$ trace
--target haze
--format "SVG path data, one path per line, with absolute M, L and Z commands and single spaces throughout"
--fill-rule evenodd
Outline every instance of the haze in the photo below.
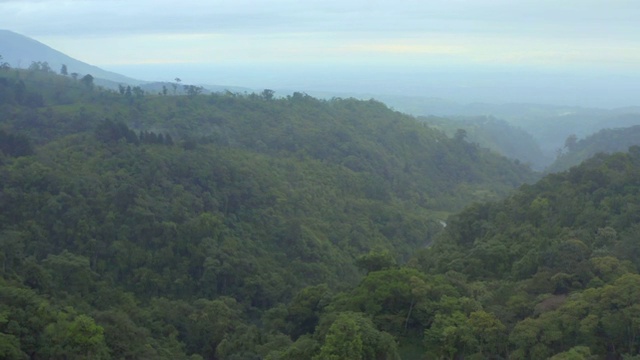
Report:
M 564 1 L 450 0 L 393 2 L 389 1 L 326 0 L 322 1 L 174 1 L 160 0 L 121 1 L 0 1 L 0 24 L 5 28 L 31 37 L 80 60 L 138 79 L 170 81 L 179 76 L 185 83 L 225 85 L 286 90 L 402 95 L 442 98 L 462 102 L 523 102 L 608 107 L 640 105 L 637 96 L 640 89 L 640 4 L 636 1 Z

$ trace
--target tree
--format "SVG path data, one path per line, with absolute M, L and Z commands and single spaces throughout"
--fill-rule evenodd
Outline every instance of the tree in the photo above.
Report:
M 95 274 L 90 270 L 90 262 L 88 258 L 65 251 L 58 255 L 50 254 L 43 262 L 46 268 L 54 275 L 54 279 L 60 287 L 68 291 L 80 294 L 86 294 L 93 283 Z
M 324 344 L 321 348 L 320 353 L 312 359 L 316 360 L 354 360 L 363 359 L 363 343 L 360 330 L 354 318 L 348 314 L 343 314 L 332 324 L 326 336 Z
M 175 83 L 170 84 L 172 85 L 174 95 L 176 95 L 177 89 L 182 80 L 178 77 L 177 77 L 173 80 L 175 80 Z
M 137 86 L 136 86 L 132 88 L 132 92 L 136 99 L 140 100 L 141 99 L 144 97 L 144 91 L 141 87 Z
M 110 120 L 106 119 L 99 123 L 96 128 L 94 132 L 95 137 L 100 141 L 106 143 L 112 143 L 117 142 L 121 139 L 123 139 L 128 143 L 139 144 L 139 139 L 137 135 L 125 124 L 121 122 L 114 122 Z
M 46 358 L 65 359 L 108 359 L 108 349 L 105 342 L 104 335 L 104 329 L 95 323 L 94 319 L 86 315 L 75 315 L 72 308 L 63 312 L 59 312 L 57 321 L 47 326 L 43 335 L 45 343 Z
M 66 64 L 62 64 L 60 71 L 60 74 L 66 76 L 68 75 L 68 72 Z
M 583 360 L 594 359 L 589 348 L 585 346 L 577 346 L 567 351 L 557 354 L 550 358 L 550 360 Z
M 499 354 L 503 352 L 506 341 L 506 328 L 504 324 L 491 313 L 490 314 L 482 310 L 470 313 L 468 324 L 471 328 L 476 338 L 479 352 L 485 357 L 488 358 L 492 355 Z
M 335 314 L 329 314 L 323 319 L 323 323 L 319 325 L 315 335 L 324 339 L 320 352 L 313 359 L 351 359 L 374 360 L 382 359 L 389 360 L 397 360 L 400 358 L 398 353 L 396 341 L 392 335 L 386 332 L 378 330 L 371 319 L 364 314 L 356 312 L 344 312 Z M 330 320 L 332 326 L 328 326 Z
M 396 261 L 395 259 L 388 250 L 381 251 L 379 250 L 373 250 L 366 254 L 361 256 L 356 259 L 356 265 L 360 268 L 364 270 L 368 273 L 373 271 L 377 271 L 392 268 L 396 266 Z
M 20 348 L 20 343 L 19 339 L 12 335 L 0 333 L 0 356 L 2 359 L 13 360 L 21 360 L 28 359 L 28 357 Z
M 201 93 L 203 89 L 201 86 L 188 85 L 184 85 L 184 89 L 187 94 L 189 97 L 193 97 Z
M 509 340 L 515 349 L 511 354 L 512 359 L 531 359 L 535 358 L 540 359 L 549 357 L 549 350 L 546 344 L 542 340 L 542 336 L 543 330 L 540 323 L 537 319 L 527 318 L 515 324 L 516 325 L 509 336 Z
M 268 89 L 264 89 L 261 94 L 262 98 L 263 98 L 268 101 L 273 99 L 275 92 L 274 90 Z
M 574 149 L 577 144 L 577 136 L 574 134 L 570 134 L 565 141 L 564 147 L 570 151 Z
M 327 304 L 330 296 L 328 287 L 323 284 L 321 285 L 307 287 L 299 291 L 291 302 L 288 308 L 288 314 L 287 319 L 291 326 L 291 334 L 295 340 L 302 335 L 313 332 L 314 328 L 317 326 L 321 311 Z
M 450 358 L 448 359 L 460 358 L 466 354 L 472 353 L 477 345 L 477 341 L 474 336 L 472 327 L 469 324 L 469 319 L 461 311 L 455 311 L 449 315 L 442 313 L 437 313 L 429 329 L 425 330 L 425 342 L 428 347 L 432 346 L 438 349 L 440 356 Z
M 90 89 L 93 88 L 94 84 L 94 77 L 90 74 L 86 74 L 88 75 L 83 76 L 80 81 L 83 85 Z
M 48 73 L 52 72 L 50 65 L 45 61 L 46 62 L 37 61 L 33 61 L 30 65 L 28 69 L 31 71 L 40 71 Z
M 637 302 L 640 297 L 640 275 L 634 274 L 625 274 L 616 280 L 612 285 L 608 285 L 602 288 L 599 306 L 602 312 L 601 319 L 602 329 L 617 351 L 621 353 L 637 354 L 640 346 L 638 339 L 640 335 L 640 306 Z
M 455 132 L 454 138 L 456 141 L 461 142 L 465 140 L 467 136 L 467 131 L 463 129 L 457 129 L 456 134 Z
M 0 130 L 0 151 L 7 155 L 15 157 L 26 156 L 34 154 L 34 150 L 30 140 L 26 135 L 21 134 L 15 135 L 6 133 L 4 130 Z
M 3 61 L 2 62 L 3 58 L 0 54 L 0 70 L 5 70 L 5 71 L 10 69 L 11 68 L 9 64 L 9 63 Z

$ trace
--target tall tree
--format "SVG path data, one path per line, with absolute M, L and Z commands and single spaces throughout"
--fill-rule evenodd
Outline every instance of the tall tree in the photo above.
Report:
M 84 76 L 80 80 L 82 84 L 88 88 L 93 88 L 94 84 L 94 77 L 90 74 L 88 74 Z

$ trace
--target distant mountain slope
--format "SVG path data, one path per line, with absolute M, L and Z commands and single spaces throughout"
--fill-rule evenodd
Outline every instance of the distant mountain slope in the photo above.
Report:
M 91 74 L 94 78 L 107 80 L 118 83 L 124 83 L 132 85 L 138 85 L 144 83 L 142 81 L 127 77 L 113 72 L 107 71 L 97 67 L 72 58 L 48 46 L 28 37 L 13 32 L 8 30 L 0 30 L 0 54 L 11 67 L 22 68 L 28 68 L 31 63 L 39 61 L 48 63 L 53 71 L 58 72 L 63 64 L 66 65 L 69 73 L 77 73 L 82 75 Z
M 464 104 L 430 98 L 410 97 L 391 97 L 379 96 L 378 98 L 396 109 L 418 116 L 437 116 L 449 118 L 459 116 L 492 116 L 506 121 L 510 124 L 520 128 L 532 135 L 534 139 L 538 144 L 547 161 L 545 165 L 549 165 L 556 154 L 557 150 L 562 148 L 567 137 L 575 133 L 580 139 L 605 128 L 627 127 L 640 124 L 640 108 L 634 106 L 614 109 L 588 108 L 583 107 L 519 103 L 497 104 L 478 103 Z
M 636 145 L 640 145 L 640 125 L 630 127 L 611 129 L 604 129 L 574 143 L 569 143 L 565 153 L 561 154 L 551 166 L 546 170 L 549 172 L 557 172 L 565 170 L 580 163 L 585 160 L 598 153 L 609 153 L 626 151 L 631 146 Z
M 459 129 L 463 129 L 469 142 L 478 144 L 482 147 L 486 148 L 512 159 L 516 159 L 525 163 L 531 164 L 534 168 L 542 169 L 549 160 L 544 155 L 534 137 L 522 129 L 510 124 L 506 121 L 491 116 L 459 117 L 444 118 L 440 117 L 428 116 L 430 117 L 420 117 L 419 119 L 443 131 L 448 135 L 453 137 Z

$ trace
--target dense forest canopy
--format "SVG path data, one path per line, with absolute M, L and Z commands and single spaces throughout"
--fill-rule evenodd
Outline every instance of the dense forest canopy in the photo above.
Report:
M 182 84 L 185 95 L 172 97 L 173 88 L 150 95 L 140 87 L 122 86 L 115 92 L 99 88 L 91 75 L 58 74 L 45 63 L 35 63 L 28 70 L 4 69 L 0 74 L 0 138 L 2 142 L 0 161 L 0 233 L 2 270 L 0 320 L 0 350 L 5 358 L 203 358 L 212 359 L 297 357 L 296 350 L 321 359 L 342 346 L 340 332 L 351 327 L 369 335 L 361 351 L 368 356 L 397 353 L 397 341 L 368 316 L 354 309 L 323 317 L 324 331 L 317 330 L 321 314 L 335 294 L 357 285 L 365 272 L 387 268 L 408 259 L 416 249 L 426 246 L 443 227 L 447 214 L 473 201 L 497 199 L 536 176 L 528 168 L 457 138 L 452 138 L 378 102 L 349 99 L 319 100 L 301 93 L 278 99 L 270 89 L 259 94 L 203 93 L 196 87 Z
M 10 359 L 480 359 L 633 359 L 640 351 L 640 333 L 637 300 L 640 296 L 638 224 L 640 211 L 640 147 L 631 147 L 627 153 L 601 154 L 566 172 L 549 175 L 538 181 L 529 168 L 469 142 L 462 131 L 449 136 L 374 100 L 335 99 L 320 100 L 298 92 L 282 99 L 267 90 L 259 94 L 202 93 L 196 88 L 183 88 L 186 94 L 172 97 L 172 89 L 152 95 L 135 86 L 106 92 L 88 78 L 57 74 L 41 66 L 28 70 L 2 69 L 0 75 L 0 357 Z

